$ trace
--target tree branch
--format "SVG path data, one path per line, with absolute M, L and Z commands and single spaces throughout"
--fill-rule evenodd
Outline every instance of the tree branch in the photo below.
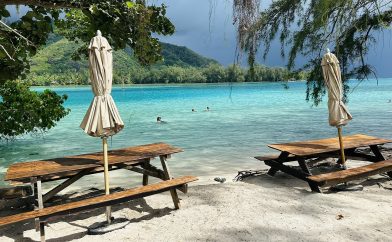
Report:
M 9 30 L 17 35 L 21 38 L 25 40 L 28 44 L 34 46 L 34 44 L 21 34 L 17 31 L 6 24 L 0 20 L 0 24 L 5 27 Z
M 84 5 L 82 1 L 78 2 L 66 0 L 3 0 L 0 2 L 0 6 L 9 5 L 32 5 L 41 7 L 52 8 L 88 8 L 90 4 L 85 3 Z
M 0 44 L 0 48 L 3 50 L 10 60 L 15 61 L 7 51 L 4 47 L 4 46 Z

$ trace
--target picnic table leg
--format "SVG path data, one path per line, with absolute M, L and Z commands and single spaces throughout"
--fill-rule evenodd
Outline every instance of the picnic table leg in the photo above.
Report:
M 380 151 L 378 146 L 376 145 L 371 145 L 370 147 L 373 153 L 376 157 L 379 160 L 377 161 L 381 161 L 385 160 L 385 159 L 381 152 Z
M 40 236 L 41 242 L 45 242 L 46 241 L 45 236 L 45 224 L 44 222 L 40 222 Z
M 38 207 L 39 209 L 43 209 L 44 207 L 43 202 L 42 185 L 41 178 L 37 178 L 37 191 L 38 203 Z M 39 219 L 39 226 L 41 242 L 45 242 L 45 223 Z
M 37 194 L 38 194 L 37 182 L 37 178 L 35 177 L 31 177 L 30 180 L 33 194 L 32 194 L 34 199 L 33 202 L 34 211 L 38 209 L 38 198 Z M 37 219 L 35 219 L 35 230 L 38 231 L 39 231 L 39 220 Z
M 284 161 L 288 158 L 289 154 L 288 152 L 282 152 L 276 161 L 282 164 L 283 164 Z M 280 169 L 274 168 L 276 167 L 272 167 L 268 170 L 267 174 L 271 176 L 274 176 L 277 172 Z
M 35 205 L 34 203 L 35 210 L 42 209 L 44 208 L 43 203 L 42 189 L 42 185 L 41 178 L 39 177 L 33 177 L 30 179 L 33 192 L 34 199 L 35 201 Z M 44 226 L 44 222 L 43 224 L 39 219 L 35 219 L 35 227 L 36 231 L 40 231 L 42 226 Z
M 299 157 L 298 162 L 302 170 L 309 175 L 312 175 L 311 171 L 307 164 L 306 163 L 305 159 L 301 158 L 300 159 Z
M 378 145 L 371 145 L 370 147 L 372 151 L 376 157 L 378 161 L 384 161 L 385 159 L 380 150 L 379 149 Z M 392 178 L 392 172 L 387 172 L 387 175 Z
M 323 193 L 322 192 L 319 186 L 316 184 L 310 181 L 308 183 L 311 189 L 311 191 L 319 193 Z
M 302 169 L 300 170 L 294 168 L 283 164 L 284 163 L 280 163 L 275 160 L 266 160 L 265 163 L 270 166 L 273 167 L 275 167 L 283 172 L 288 174 L 305 181 L 308 182 L 309 185 L 312 191 L 321 193 L 321 191 L 319 187 L 314 183 L 308 179 L 309 174 L 303 171 Z
M 149 176 L 148 175 L 144 173 L 143 176 L 143 186 L 149 185 L 148 184 L 148 180 Z M 145 162 L 149 164 L 151 163 L 149 162 Z
M 298 162 L 302 170 L 310 176 L 312 173 L 309 167 L 306 162 L 306 160 L 302 158 L 300 158 L 299 157 Z M 308 181 L 308 183 L 312 191 L 315 192 L 322 193 L 318 185 L 311 181 Z
M 38 204 L 38 209 L 43 209 L 44 207 L 43 203 L 42 186 L 41 178 L 39 177 L 35 178 L 32 180 L 35 181 L 36 191 L 36 196 Z M 45 222 L 40 220 L 41 219 L 37 219 L 36 222 L 37 223 L 38 223 L 40 234 L 40 238 L 41 242 L 45 242 Z
M 170 174 L 170 172 L 167 165 L 166 158 L 165 156 L 160 156 L 160 159 L 165 176 L 165 177 L 167 180 L 171 180 L 172 178 Z M 178 209 L 180 208 L 180 203 L 176 189 L 171 189 L 170 191 L 175 208 Z

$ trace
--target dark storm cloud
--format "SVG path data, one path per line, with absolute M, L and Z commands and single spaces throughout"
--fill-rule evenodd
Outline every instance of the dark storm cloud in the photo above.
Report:
M 163 3 L 168 6 L 167 10 L 167 14 L 176 27 L 176 32 L 173 36 L 159 37 L 162 41 L 188 47 L 193 50 L 203 55 L 217 60 L 221 63 L 225 65 L 233 63 L 235 59 L 236 39 L 235 27 L 232 24 L 232 0 L 150 0 L 149 4 L 159 4 Z M 375 66 L 379 77 L 392 77 L 392 65 L 390 60 L 392 57 L 392 37 L 391 30 L 376 35 L 377 45 L 370 48 L 370 53 L 367 59 L 369 63 Z M 265 61 L 259 55 L 258 60 L 259 63 L 271 66 L 283 66 L 288 62 L 280 56 L 280 45 L 276 40 L 271 47 L 270 53 Z M 264 0 L 262 3 L 263 8 L 267 7 L 271 1 Z M 297 63 L 298 66 L 306 62 L 306 59 L 299 59 Z M 11 13 L 16 16 L 14 7 Z M 24 12 L 26 8 L 21 8 L 20 12 Z
M 236 30 L 232 23 L 232 0 L 157 0 L 149 2 L 156 4 L 163 3 L 168 6 L 167 14 L 176 27 L 176 32 L 173 36 L 167 37 L 161 37 L 162 42 L 163 41 L 186 46 L 203 55 L 217 60 L 224 65 L 232 64 L 235 60 L 236 40 Z M 263 60 L 260 55 L 257 62 L 271 66 L 285 66 L 285 61 L 280 55 L 280 45 L 276 40 L 271 47 L 271 51 L 266 60 Z M 269 5 L 271 1 L 262 1 L 262 7 L 264 8 Z
M 168 15 L 176 26 L 177 30 L 176 35 L 169 37 L 163 37 L 162 40 L 180 45 L 186 46 L 204 55 L 215 59 L 225 65 L 233 63 L 235 54 L 236 40 L 235 29 L 232 23 L 232 0 L 159 0 L 149 2 L 156 3 L 165 3 L 168 7 Z M 392 77 L 392 65 L 390 60 L 392 57 L 392 31 L 388 30 L 376 35 L 377 44 L 371 48 L 367 57 L 367 61 L 376 68 L 379 77 Z M 276 40 L 272 45 L 268 56 L 265 61 L 259 56 L 257 62 L 271 66 L 283 66 L 288 62 L 280 56 L 280 45 Z M 296 63 L 298 67 L 307 61 L 303 58 L 299 58 Z M 262 1 L 262 8 L 266 8 L 272 1 Z M 212 16 L 210 19 L 210 12 L 212 8 Z
M 221 63 L 226 65 L 232 63 L 234 59 L 236 43 L 235 38 L 235 31 L 232 22 L 232 8 L 231 1 L 198 0 L 167 0 L 163 1 L 149 1 L 156 3 L 164 2 L 168 7 L 168 15 L 176 27 L 176 32 L 173 36 L 167 37 L 161 37 L 162 41 L 173 43 L 186 46 L 201 54 L 211 58 L 217 59 Z

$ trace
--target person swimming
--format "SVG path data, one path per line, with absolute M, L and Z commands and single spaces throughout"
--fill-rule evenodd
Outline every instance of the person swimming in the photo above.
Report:
M 210 111 L 210 108 L 207 106 L 205 111 Z
M 192 112 L 196 112 L 196 110 L 192 108 Z
M 163 124 L 167 123 L 165 120 L 164 122 L 160 116 L 158 116 L 157 119 L 157 123 L 162 123 Z

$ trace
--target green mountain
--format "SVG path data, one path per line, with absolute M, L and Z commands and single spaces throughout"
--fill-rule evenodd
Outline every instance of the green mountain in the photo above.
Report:
M 162 47 L 162 54 L 164 58 L 163 64 L 167 66 L 198 67 L 205 67 L 212 64 L 217 64 L 219 63 L 215 60 L 204 57 L 184 46 L 179 46 L 167 43 L 161 43 Z
M 304 80 L 306 73 L 291 73 L 287 69 L 278 67 L 269 67 L 257 65 L 254 67 L 253 76 L 247 69 L 234 65 L 224 67 L 214 60 L 206 58 L 187 48 L 165 43 L 162 43 L 162 53 L 164 60 L 161 62 L 149 67 L 144 67 L 139 65 L 130 48 L 114 52 L 114 69 L 113 78 L 114 84 L 153 84 L 176 83 L 208 83 L 231 82 L 249 82 L 272 81 L 295 80 Z M 72 55 L 80 45 L 54 34 L 50 39 L 46 47 L 40 50 L 31 60 L 31 72 L 26 79 L 33 85 L 72 85 L 89 84 L 88 63 L 88 59 L 77 61 L 72 60 Z
M 86 84 L 88 77 L 88 60 L 76 61 L 72 60 L 72 55 L 79 45 L 62 37 L 54 34 L 49 40 L 45 48 L 41 49 L 31 60 L 31 73 L 27 76 L 33 85 L 68 84 Z M 204 57 L 185 47 L 175 45 L 161 42 L 162 48 L 163 61 L 152 66 L 147 70 L 159 69 L 173 66 L 185 68 L 199 68 L 206 67 L 210 65 L 219 65 L 217 61 Z M 113 55 L 114 63 L 114 77 L 115 83 L 122 83 L 130 78 L 131 73 L 141 69 L 147 69 L 140 66 L 136 59 L 132 54 L 132 50 L 128 48 L 124 50 L 115 51 Z

